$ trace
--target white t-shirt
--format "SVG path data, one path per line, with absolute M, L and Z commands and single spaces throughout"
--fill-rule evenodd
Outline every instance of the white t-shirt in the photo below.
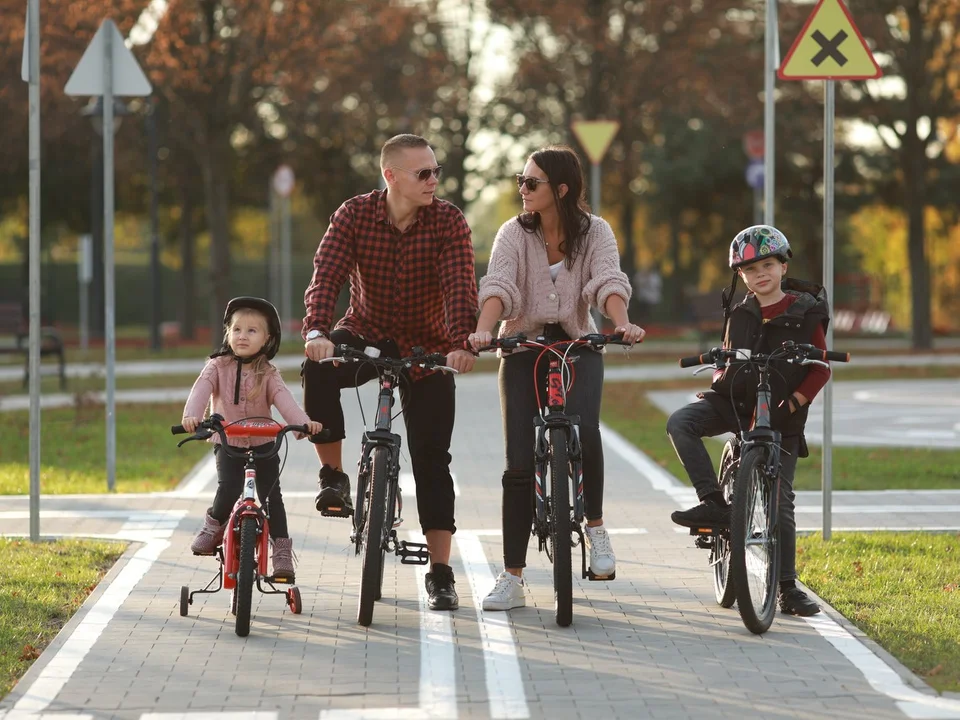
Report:
M 549 266 L 550 271 L 551 279 L 555 282 L 559 274 L 560 270 L 564 263 L 564 261 L 561 261 Z

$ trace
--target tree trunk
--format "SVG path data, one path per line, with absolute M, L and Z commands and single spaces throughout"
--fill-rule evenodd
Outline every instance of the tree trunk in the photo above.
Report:
M 201 154 L 200 161 L 204 187 L 205 210 L 210 237 L 210 262 L 209 266 L 211 294 L 209 312 L 211 335 L 211 347 L 216 349 L 220 347 L 221 335 L 222 313 L 229 299 L 230 285 L 230 248 L 229 195 L 227 187 L 229 176 L 226 154 L 218 152 L 216 148 L 209 147 Z
M 922 144 L 916 139 L 913 143 L 905 143 L 903 152 L 906 211 L 908 218 L 908 255 L 911 283 L 911 295 L 912 345 L 914 349 L 928 349 L 932 347 L 931 296 L 929 265 L 925 250 L 925 234 L 924 211 L 926 187 L 924 169 L 925 162 Z M 921 146 L 917 149 L 911 149 L 910 145 Z
M 180 335 L 182 339 L 189 341 L 193 340 L 196 330 L 195 315 L 196 306 L 195 297 L 195 262 L 194 258 L 195 244 L 193 221 L 193 198 L 185 183 L 180 183 L 181 215 L 179 233 L 182 266 L 181 277 L 182 287 L 179 311 Z

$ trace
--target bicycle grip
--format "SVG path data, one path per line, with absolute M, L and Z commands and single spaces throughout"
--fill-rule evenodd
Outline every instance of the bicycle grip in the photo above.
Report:
M 823 359 L 826 361 L 849 362 L 850 358 L 850 354 L 841 352 L 833 351 L 823 351 Z
M 709 364 L 712 360 L 710 354 L 707 353 L 695 356 L 680 358 L 679 365 L 682 368 L 687 368 L 705 364 Z
M 184 434 L 188 434 L 188 431 L 184 429 L 183 425 L 175 425 L 171 427 L 171 432 L 173 435 Z
M 330 430 L 324 427 L 318 434 L 308 436 L 308 441 L 315 444 L 319 443 L 323 443 L 328 441 L 332 434 Z

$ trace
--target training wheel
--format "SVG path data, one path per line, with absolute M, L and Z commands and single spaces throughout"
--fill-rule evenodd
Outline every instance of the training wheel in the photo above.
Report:
M 299 588 L 294 586 L 294 587 L 288 589 L 286 593 L 288 606 L 293 614 L 301 614 L 302 610 L 302 600 Z
M 185 617 L 188 613 L 188 606 L 191 602 L 190 598 L 189 587 L 185 585 L 181 586 L 180 595 L 180 615 Z

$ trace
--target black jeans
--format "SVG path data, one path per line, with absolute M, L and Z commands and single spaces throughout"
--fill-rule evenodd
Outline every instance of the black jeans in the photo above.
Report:
M 698 495 L 702 499 L 719 488 L 717 475 L 702 439 L 706 436 L 716 436 L 729 432 L 738 433 L 738 426 L 732 410 L 727 416 L 721 414 L 708 400 L 700 400 L 677 410 L 668 419 L 667 432 L 682 463 Z M 797 576 L 796 563 L 796 533 L 794 480 L 801 436 L 782 437 L 779 508 L 781 560 L 780 581 L 796 580 Z
M 544 357 L 540 362 L 536 382 L 533 376 L 534 365 L 539 352 L 530 350 L 505 356 L 501 361 L 499 373 L 500 396 L 505 444 L 506 468 L 502 478 L 502 518 L 504 566 L 508 568 L 524 568 L 533 517 L 533 487 L 535 471 L 535 435 L 534 418 L 539 415 L 537 388 L 542 403 L 547 402 L 544 396 L 548 358 Z M 602 519 L 604 467 L 599 421 L 604 368 L 602 355 L 594 350 L 578 349 L 570 354 L 579 356 L 575 363 L 575 382 L 567 397 L 566 413 L 580 416 L 585 515 L 589 520 Z
M 450 447 L 455 415 L 455 382 L 452 376 L 437 370 L 412 383 L 404 372 L 400 385 L 400 397 L 416 490 L 418 512 L 422 531 L 435 530 L 455 531 L 454 509 L 455 501 L 453 482 L 449 467 L 451 462 Z M 377 369 L 369 365 L 342 362 L 337 368 L 331 363 L 320 364 L 306 359 L 303 365 L 304 408 L 311 419 L 322 423 L 331 432 L 330 443 L 345 439 L 345 425 L 340 393 L 343 388 L 355 388 L 377 377 Z M 347 330 L 336 330 L 330 336 L 335 345 L 348 344 L 361 350 L 370 344 Z M 394 341 L 372 343 L 381 350 L 381 356 L 401 357 Z
M 288 538 L 287 518 L 279 482 L 280 461 L 279 454 L 269 458 L 255 457 L 257 493 L 261 503 L 269 514 L 269 528 L 271 538 Z M 217 444 L 214 450 L 218 476 L 218 487 L 212 506 L 209 511 L 211 517 L 222 523 L 228 519 L 243 490 L 245 459 L 231 457 Z M 256 454 L 262 455 L 275 445 L 271 442 L 254 448 Z

